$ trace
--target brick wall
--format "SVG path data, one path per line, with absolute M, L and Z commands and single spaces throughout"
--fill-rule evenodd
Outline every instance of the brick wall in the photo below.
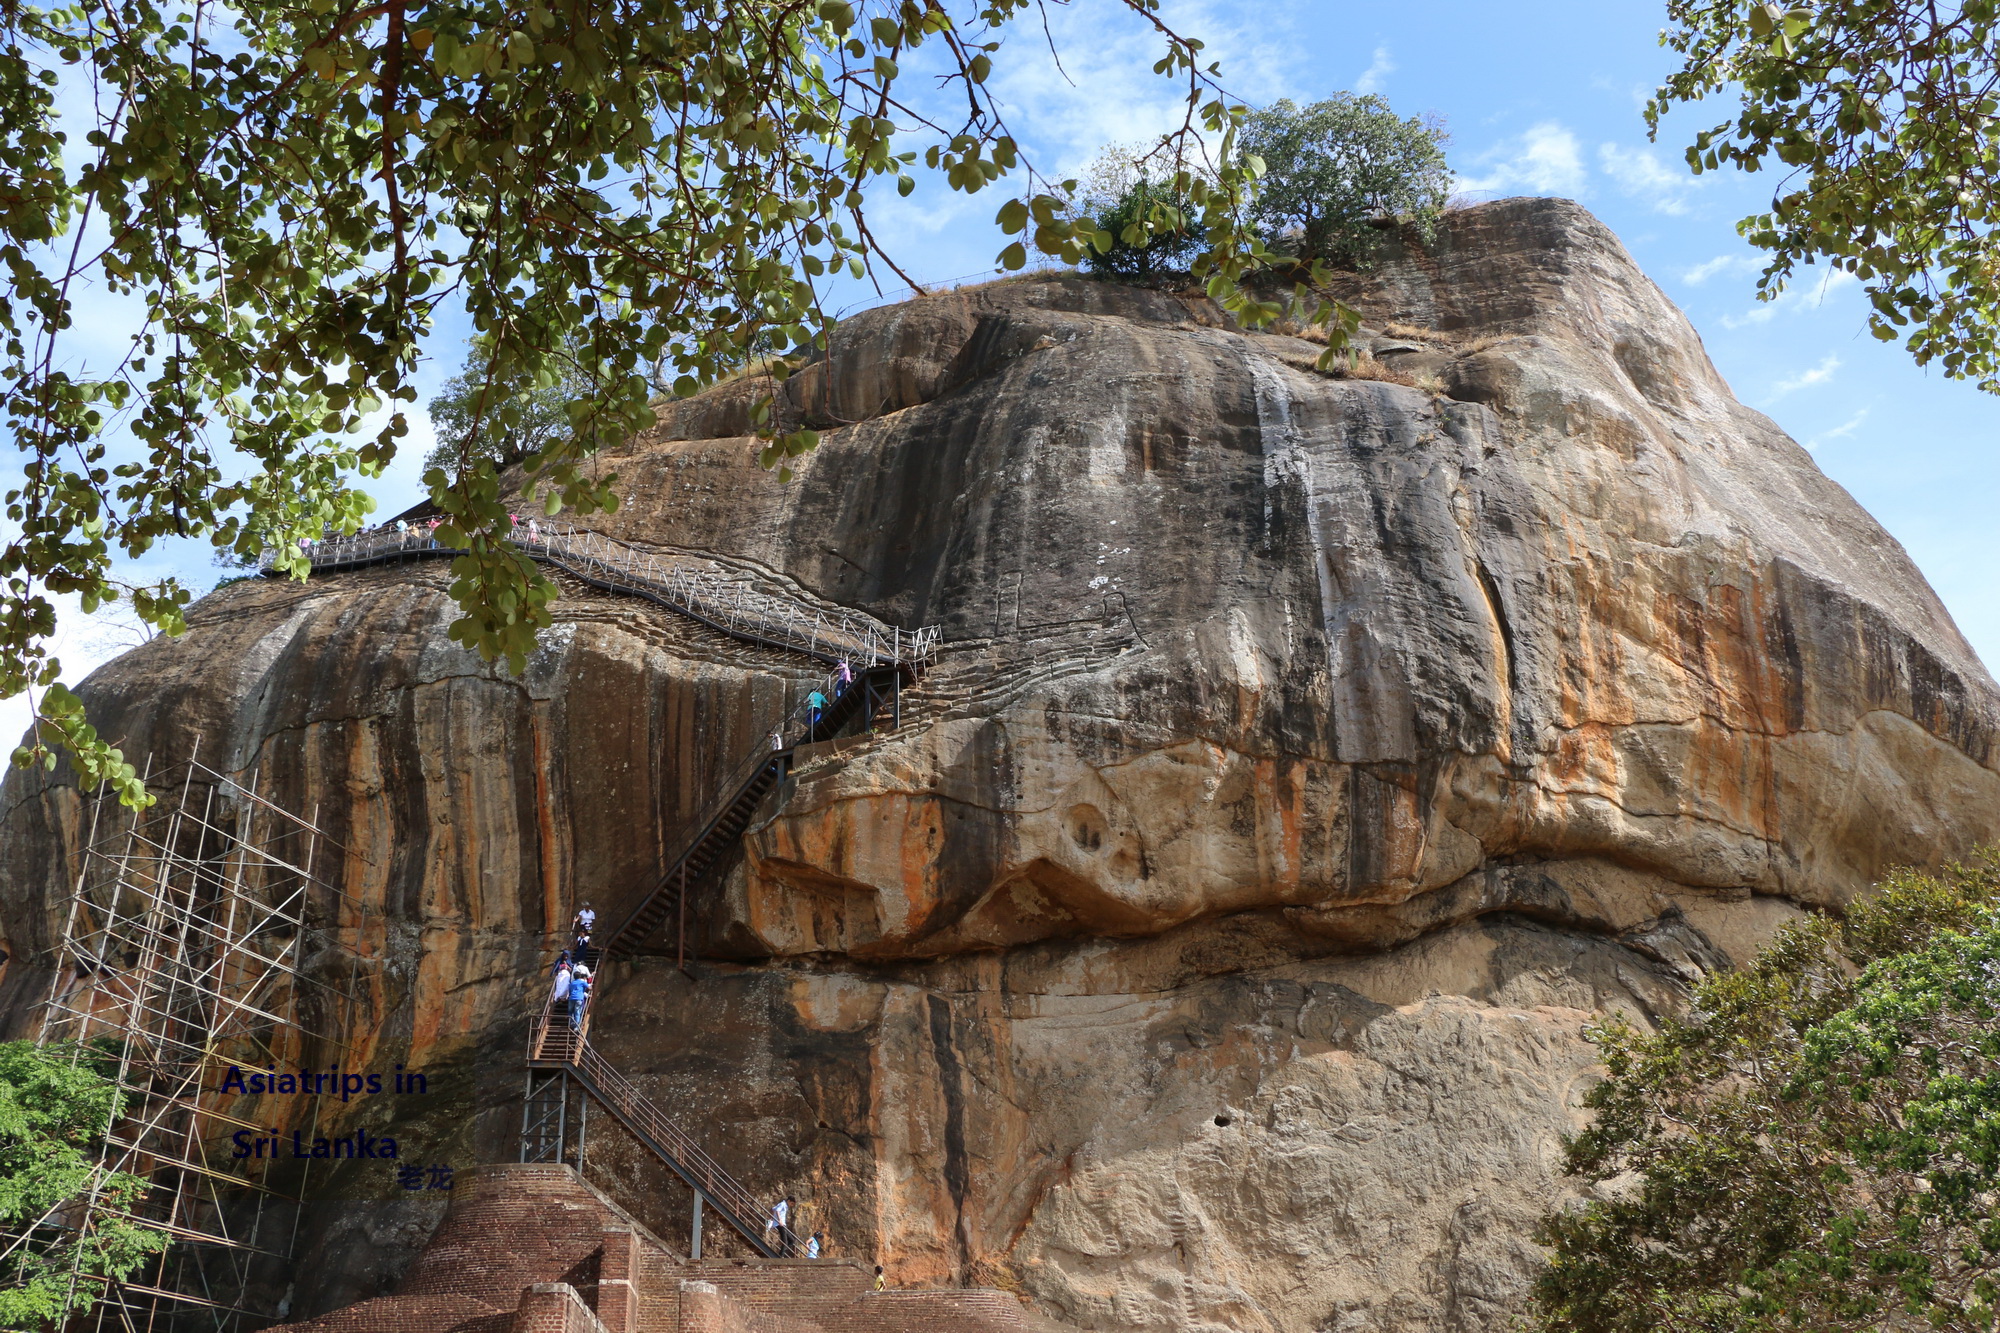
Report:
M 513 1318 L 510 1333 L 607 1333 L 606 1329 L 572 1286 L 562 1283 L 536 1283 L 523 1292 Z
M 679 1287 L 680 1333 L 824 1333 L 816 1323 L 759 1309 L 725 1295 L 714 1282 L 696 1279 L 683 1282 Z
M 871 1280 L 870 1273 L 856 1262 L 844 1260 L 774 1260 L 740 1259 L 706 1260 L 685 1266 L 684 1276 L 712 1283 L 728 1298 L 764 1310 L 794 1309 L 810 1319 L 809 1310 L 843 1306 L 865 1295 Z
M 507 1165 L 482 1168 L 473 1187 L 459 1193 L 447 1218 L 395 1294 L 347 1307 L 309 1322 L 284 1326 L 281 1333 L 1039 1333 L 1055 1327 L 1025 1311 L 1014 1297 L 997 1291 L 957 1290 L 870 1292 L 872 1273 L 856 1262 L 728 1258 L 689 1263 L 565 1165 Z

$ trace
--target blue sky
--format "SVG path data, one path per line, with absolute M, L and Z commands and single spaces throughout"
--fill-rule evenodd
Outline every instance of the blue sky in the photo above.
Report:
M 1547 0 L 1510 6 L 1442 0 L 1419 6 L 1337 5 L 1321 0 L 1170 0 L 1163 11 L 1176 28 L 1207 40 L 1233 92 L 1257 105 L 1285 96 L 1304 103 L 1340 89 L 1380 92 L 1401 114 L 1441 114 L 1451 134 L 1450 157 L 1464 188 L 1492 197 L 1542 193 L 1580 199 L 1617 232 L 1643 268 L 1686 310 L 1739 399 L 1771 415 L 1906 546 L 1987 664 L 2000 663 L 2000 588 L 1996 588 L 1991 534 L 2000 511 L 2000 399 L 1914 366 L 1905 351 L 1869 336 L 1859 284 L 1820 272 L 1772 304 L 1755 300 L 1758 254 L 1735 234 L 1735 221 L 1767 204 L 1774 176 L 1689 175 L 1681 151 L 1696 130 L 1725 119 L 1733 102 L 1674 111 L 1650 144 L 1641 111 L 1648 94 L 1674 66 L 1658 39 L 1664 6 L 1644 0 Z M 1108 140 L 1132 141 L 1167 127 L 1178 111 L 1172 90 L 1149 70 L 1157 46 L 1134 22 L 1106 23 L 1111 3 L 1081 0 L 1051 14 L 1067 80 L 1054 69 L 1039 31 L 1015 33 L 998 64 L 1012 125 L 1040 164 L 1073 174 Z M 989 270 L 999 237 L 985 222 L 995 204 L 924 190 L 877 227 L 912 274 L 931 282 Z
M 1802 283 L 1775 305 L 1755 301 L 1756 254 L 1735 235 L 1734 222 L 1768 199 L 1772 177 L 1689 176 L 1680 158 L 1685 138 L 1728 113 L 1728 103 L 1673 114 L 1656 145 L 1648 143 L 1640 106 L 1672 65 L 1657 40 L 1663 7 L 1647 0 L 1544 0 L 1522 7 L 1440 0 L 1421 6 L 1334 5 L 1323 0 L 1168 0 L 1161 13 L 1178 30 L 1204 38 L 1235 95 L 1256 105 L 1287 96 L 1304 103 L 1340 89 L 1380 92 L 1403 114 L 1437 113 L 1448 123 L 1451 159 L 1465 189 L 1484 195 L 1545 194 L 1580 199 L 1616 230 L 1644 269 L 1688 312 L 1717 365 L 1743 401 L 1770 414 L 1905 545 L 1987 663 L 2000 662 L 2000 595 L 1991 576 L 1990 534 L 2000 507 L 2000 400 L 1911 365 L 1906 352 L 1868 337 L 1860 288 L 1850 281 Z M 1111 0 L 1079 0 L 1047 10 L 1059 70 L 1033 17 L 1015 27 L 996 59 L 995 88 L 1028 155 L 1050 175 L 1076 174 L 1107 142 L 1145 140 L 1179 119 L 1177 89 L 1150 72 L 1159 41 Z M 931 285 L 990 277 L 1002 238 L 990 221 L 1003 195 L 958 196 L 926 182 L 908 201 L 885 196 L 872 213 L 873 227 L 907 273 Z M 132 640 L 116 623 L 65 617 L 62 650 L 70 681 Z M 375 490 L 385 513 L 414 502 L 427 432 L 421 431 Z M 199 590 L 222 576 L 191 543 L 130 571 L 137 578 L 175 567 Z M 465 329 L 442 327 L 421 380 L 427 391 L 455 369 Z M 23 700 L 0 702 L 0 733 L 16 737 L 27 721 Z M 850 285 L 835 301 L 863 305 L 882 298 Z M 106 335 L 117 333 L 118 311 L 109 305 L 98 312 Z

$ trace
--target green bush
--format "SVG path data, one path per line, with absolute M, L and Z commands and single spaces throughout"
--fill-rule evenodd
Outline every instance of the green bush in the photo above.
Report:
M 101 1170 L 95 1149 L 119 1112 L 120 1094 L 114 1084 L 94 1067 L 93 1053 L 71 1046 L 0 1042 L 0 1238 L 0 1249 L 13 1248 L 0 1265 L 0 1330 L 30 1330 L 59 1325 L 66 1316 L 90 1309 L 100 1289 L 96 1282 L 71 1283 L 71 1273 L 122 1278 L 169 1242 L 166 1234 L 112 1214 L 134 1207 L 148 1186 L 143 1177 Z M 89 1232 L 74 1231 L 74 1218 L 54 1226 L 65 1206 L 84 1199 L 95 1188 L 101 1208 Z
M 1818 915 L 1784 929 L 1748 968 L 1712 978 L 1697 989 L 1688 1014 L 1647 1035 L 1616 1019 L 1595 1030 L 1609 1074 L 1585 1099 L 1595 1122 L 1568 1146 L 1567 1169 L 1593 1188 L 1592 1200 L 1549 1217 L 1537 1235 L 1552 1257 L 1537 1283 L 1532 1327 L 1542 1333 L 1762 1333 L 1930 1328 L 1968 1332 L 1995 1328 L 2000 1257 L 2000 860 L 1988 851 L 1973 866 L 1895 875 L 1842 922 Z
M 1155 278 L 1167 273 L 1183 273 L 1207 245 L 1205 230 L 1194 218 L 1185 198 L 1170 189 L 1142 177 L 1119 197 L 1090 216 L 1099 230 L 1112 236 L 1110 247 L 1102 252 L 1091 251 L 1084 260 L 1088 270 L 1106 276 L 1142 280 Z
M 1341 93 L 1303 108 L 1285 99 L 1252 114 L 1243 129 L 1241 151 L 1263 160 L 1264 168 L 1252 213 L 1273 249 L 1292 252 L 1302 259 L 1349 263 L 1364 262 L 1380 241 L 1384 223 L 1409 223 L 1428 239 L 1451 190 L 1451 177 L 1443 150 L 1448 138 L 1439 122 L 1422 118 L 1400 119 L 1380 96 Z

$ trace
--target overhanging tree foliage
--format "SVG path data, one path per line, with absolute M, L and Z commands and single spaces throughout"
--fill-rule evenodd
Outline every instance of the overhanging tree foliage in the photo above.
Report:
M 1897 876 L 1842 924 L 1820 916 L 1785 929 L 1751 966 L 1698 987 L 1689 1014 L 1646 1036 L 1615 1020 L 1598 1031 L 1609 1074 L 1585 1099 L 1597 1118 L 1570 1146 L 1567 1167 L 1599 1190 L 1595 1202 L 1551 1217 L 1539 1234 L 1553 1260 L 1537 1283 L 1534 1326 L 1545 1333 L 1827 1333 L 1887 1329 L 1993 1330 L 2000 1307 L 2000 926 L 2000 861 L 1989 855 L 1976 867 Z
M 1780 171 L 1769 211 L 1743 219 L 1738 230 L 1771 256 L 1758 288 L 1772 299 L 1803 265 L 1823 262 L 1860 277 L 1872 301 L 1871 330 L 1884 342 L 1902 338 L 1919 364 L 1936 360 L 1947 373 L 2000 393 L 2000 245 L 1994 233 L 2000 185 L 2000 5 L 1992 0 L 1827 0 L 1796 7 L 1742 0 L 1671 0 L 1663 42 L 1685 59 L 1646 108 L 1654 136 L 1666 111 L 1722 92 L 1741 96 L 1737 115 L 1695 135 L 1686 159 L 1696 174 L 1729 166 Z
M 570 431 L 569 404 L 594 400 L 598 388 L 597 371 L 573 354 L 559 356 L 544 364 L 545 383 L 499 381 L 492 378 L 476 343 L 469 351 L 467 367 L 445 381 L 425 407 L 437 440 L 425 458 L 426 468 L 452 473 L 469 461 L 487 460 L 500 471 L 545 450 Z
M 60 1326 L 64 1316 L 90 1309 L 102 1288 L 94 1281 L 72 1282 L 73 1272 L 87 1277 L 124 1277 L 168 1242 L 166 1234 L 117 1216 L 136 1202 L 147 1186 L 142 1177 L 102 1171 L 93 1148 L 115 1120 L 120 1094 L 115 1085 L 92 1068 L 89 1057 L 75 1048 L 18 1041 L 0 1044 L 0 1328 L 18 1331 Z M 85 1199 L 95 1190 L 102 1206 L 89 1232 L 77 1232 L 73 1216 L 49 1226 L 56 1211 Z
M 479 334 L 475 381 L 512 386 L 553 383 L 551 359 L 570 351 L 602 371 L 591 395 L 564 404 L 570 424 L 523 460 L 536 501 L 585 513 L 615 504 L 615 478 L 591 479 L 583 460 L 649 423 L 649 372 L 664 360 L 688 394 L 775 337 L 790 348 L 825 344 L 816 284 L 877 260 L 863 205 L 871 185 L 910 190 L 920 169 L 973 193 L 1024 167 L 986 86 L 1001 30 L 1030 0 L 378 0 L 168 5 L 152 0 L 83 0 L 52 7 L 0 0 L 0 256 L 10 274 L 0 305 L 0 402 L 22 459 L 0 562 L 0 697 L 38 690 L 36 731 L 15 760 L 52 764 L 66 747 L 87 784 L 110 779 L 129 802 L 146 799 L 131 766 L 94 734 L 46 648 L 58 594 L 76 594 L 87 611 L 124 595 L 147 623 L 177 633 L 189 593 L 176 582 L 121 588 L 112 564 L 173 536 L 204 538 L 243 557 L 274 550 L 281 571 L 305 575 L 299 540 L 357 528 L 373 503 L 354 484 L 380 471 L 408 429 L 412 366 L 439 310 L 462 306 Z M 505 542 L 508 516 L 482 426 L 462 438 L 458 463 L 425 476 L 455 560 L 456 640 L 519 664 L 548 620 L 554 585 Z M 1161 33 L 1160 75 L 1185 82 L 1188 113 L 1168 157 L 1210 244 L 1195 266 L 1215 297 L 1248 323 L 1280 312 L 1236 286 L 1262 253 L 1241 222 L 1248 176 L 1232 140 L 1244 110 L 1219 95 L 1196 41 L 1167 30 L 1153 0 L 1099 0 L 1137 14 Z M 1023 267 L 1030 247 L 1073 263 L 1106 237 L 1065 215 L 1065 197 L 1028 172 L 1028 192 L 1000 207 L 1004 268 Z M 69 335 L 87 285 L 140 311 L 144 329 L 120 358 L 93 361 Z M 960 108 L 947 122 L 905 97 L 905 64 L 939 77 Z M 768 437 L 761 461 L 775 469 L 815 443 L 806 431 Z M 111 451 L 117 429 L 139 441 L 136 457 Z M 1194 172 L 1203 133 L 1215 138 L 1210 166 Z

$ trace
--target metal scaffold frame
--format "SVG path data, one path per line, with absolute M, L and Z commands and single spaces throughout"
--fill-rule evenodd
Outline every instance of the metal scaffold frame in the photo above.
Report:
M 282 1319 L 280 1303 L 312 1162 L 280 1180 L 269 1175 L 270 1160 L 232 1157 L 234 1132 L 274 1132 L 233 1111 L 237 1095 L 221 1090 L 228 1068 L 294 1070 L 340 1063 L 353 1000 L 351 980 L 333 986 L 306 974 L 324 972 L 344 926 L 358 920 L 351 902 L 315 868 L 337 845 L 315 824 L 254 793 L 255 775 L 242 781 L 189 760 L 145 780 L 159 800 L 144 812 L 130 811 L 105 792 L 92 803 L 89 833 L 56 954 L 39 1042 L 72 1043 L 77 1057 L 99 1060 L 122 1092 L 122 1106 L 101 1137 L 99 1180 L 116 1171 L 144 1177 L 150 1188 L 120 1216 L 166 1232 L 173 1242 L 124 1281 L 106 1283 L 94 1310 L 66 1326 L 70 1333 L 199 1330 L 230 1333 Z M 7 1256 L 37 1242 L 85 1232 L 114 1210 L 96 1190 L 51 1212 L 22 1234 L 0 1237 L 0 1281 L 5 1280 Z M 299 1103 L 308 1136 L 318 1130 L 318 1096 Z M 351 979 L 355 969 L 332 962 L 334 974 Z M 71 1284 L 102 1280 L 73 1270 Z

